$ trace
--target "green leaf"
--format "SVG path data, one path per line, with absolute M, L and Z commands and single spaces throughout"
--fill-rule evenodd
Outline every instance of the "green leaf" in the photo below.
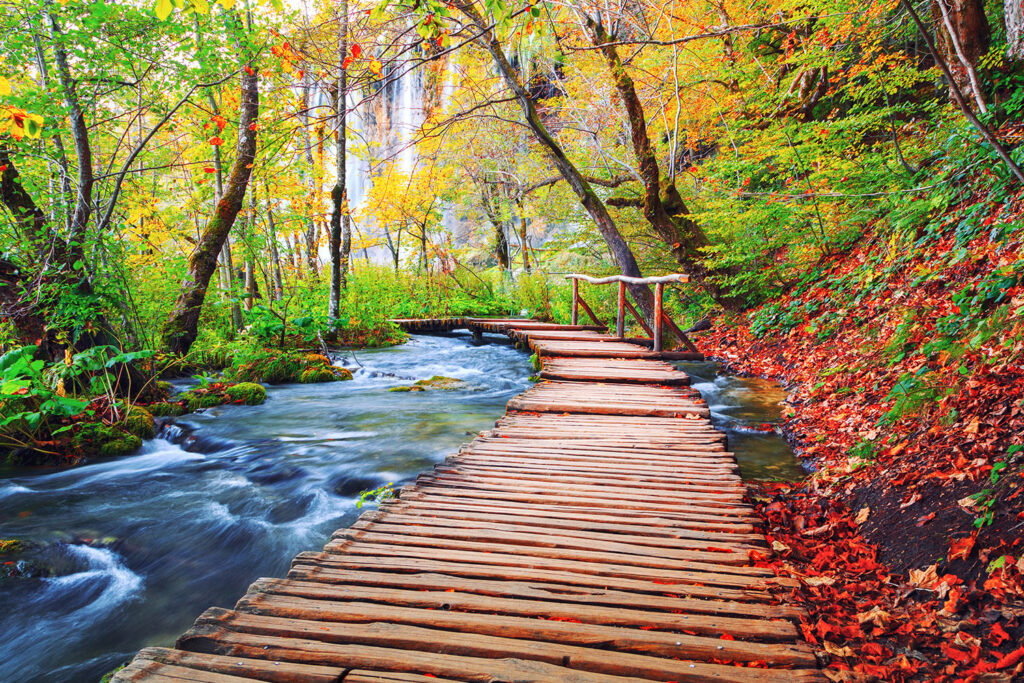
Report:
M 170 16 L 173 10 L 173 6 L 170 0 L 157 0 L 155 11 L 159 20 L 164 21 Z

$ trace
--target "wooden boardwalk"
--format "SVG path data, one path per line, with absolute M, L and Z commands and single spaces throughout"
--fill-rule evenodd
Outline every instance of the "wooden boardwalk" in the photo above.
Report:
M 300 553 L 286 579 L 258 579 L 232 609 L 211 608 L 170 648 L 145 648 L 114 681 L 239 683 L 256 680 L 285 683 L 318 682 L 517 681 L 623 683 L 630 681 L 824 681 L 795 624 L 800 613 L 783 603 L 791 582 L 755 565 L 750 553 L 770 554 L 752 511 L 743 501 L 744 487 L 723 436 L 710 425 L 707 408 L 682 372 L 659 360 L 614 351 L 644 351 L 641 346 L 601 338 L 600 330 L 559 327 L 529 321 L 505 320 L 482 323 L 529 345 L 541 356 L 543 381 L 510 401 L 508 415 L 402 492 L 398 498 L 362 515 L 351 527 L 337 531 L 321 552 Z M 417 331 L 448 331 L 465 318 L 408 324 Z M 608 345 L 609 355 L 585 353 L 596 344 Z

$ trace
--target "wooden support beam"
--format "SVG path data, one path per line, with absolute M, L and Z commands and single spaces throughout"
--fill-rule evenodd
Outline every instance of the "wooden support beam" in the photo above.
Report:
M 624 337 L 624 328 L 625 306 L 626 302 L 625 295 L 625 282 L 619 280 L 618 285 L 617 314 L 616 325 L 616 336 L 620 339 Z
M 578 322 L 579 296 L 579 281 L 573 278 L 572 283 L 572 297 L 571 320 L 571 324 L 575 326 Z
M 664 284 L 659 282 L 655 286 L 655 302 L 653 338 L 653 351 L 662 351 L 662 326 L 664 314 L 663 309 Z

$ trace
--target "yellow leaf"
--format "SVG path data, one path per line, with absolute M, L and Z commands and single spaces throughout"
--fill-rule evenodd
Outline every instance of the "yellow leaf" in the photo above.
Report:
M 193 7 L 197 13 L 202 14 L 209 14 L 210 8 L 207 0 L 191 0 Z
M 0 76 L 0 96 L 6 96 L 10 95 L 12 91 L 10 83 L 6 77 Z
M 368 67 L 370 71 L 380 78 L 381 75 L 382 64 L 378 60 L 374 59 L 370 63 Z
M 162 21 L 167 19 L 173 11 L 173 6 L 170 0 L 157 0 L 155 11 L 158 19 Z
M 221 5 L 225 10 L 229 10 L 233 8 L 236 3 L 236 0 L 219 0 Z

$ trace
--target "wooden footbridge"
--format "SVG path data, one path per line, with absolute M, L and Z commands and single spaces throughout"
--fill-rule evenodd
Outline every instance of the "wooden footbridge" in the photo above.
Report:
M 793 582 L 757 565 L 754 558 L 770 554 L 722 434 L 709 424 L 709 411 L 684 374 L 646 348 L 590 327 L 553 325 L 526 320 L 449 319 L 399 322 L 409 331 L 442 331 L 470 325 L 527 343 L 540 355 L 542 382 L 508 402 L 508 413 L 456 454 L 346 529 L 338 530 L 322 551 L 299 554 L 285 579 L 258 579 L 232 609 L 211 608 L 170 648 L 145 648 L 113 681 L 240 683 L 257 680 L 279 683 L 477 681 L 595 682 L 682 681 L 793 682 L 822 680 L 814 655 L 798 634 L 798 611 L 784 602 Z

